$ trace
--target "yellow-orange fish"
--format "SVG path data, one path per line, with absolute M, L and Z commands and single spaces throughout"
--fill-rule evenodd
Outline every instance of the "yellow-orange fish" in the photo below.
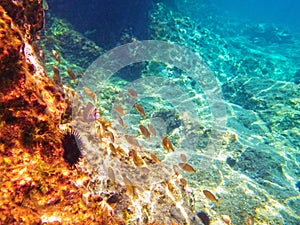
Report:
M 180 182 L 185 188 L 187 184 L 187 183 L 185 179 L 184 178 L 180 178 Z
M 126 126 L 123 120 L 120 116 L 117 116 L 117 120 L 120 125 L 124 128 L 126 127 Z
M 140 167 L 144 165 L 144 163 L 141 157 L 139 157 L 136 151 L 137 150 L 131 149 L 129 152 L 129 156 L 132 157 L 134 164 L 138 167 Z
M 112 168 L 110 167 L 108 167 L 108 169 L 107 173 L 110 180 L 114 183 L 115 183 L 115 174 Z
M 153 136 L 156 136 L 156 131 L 154 127 L 150 124 L 149 123 L 148 128 L 149 130 Z
M 160 163 L 161 162 L 157 156 L 153 153 L 149 153 L 152 160 L 156 163 Z
M 139 143 L 136 138 L 130 135 L 125 135 L 125 138 L 128 143 L 134 146 L 139 147 Z
M 53 80 L 56 85 L 61 86 L 62 86 L 62 81 L 60 75 L 59 68 L 57 66 L 53 65 L 52 70 L 53 68 Z
M 135 196 L 135 188 L 133 184 L 126 176 L 127 175 L 122 175 L 123 179 L 124 182 L 128 192 L 133 196 Z
M 229 216 L 227 215 L 221 215 L 221 219 L 228 225 L 232 224 L 231 223 L 231 220 Z
M 246 220 L 247 225 L 254 225 L 254 219 L 253 218 L 249 218 L 249 216 Z
M 134 105 L 136 109 L 139 113 L 140 115 L 145 117 L 146 115 L 144 110 L 142 106 L 136 103 Z
M 36 40 L 40 40 L 41 38 L 39 34 L 35 34 L 35 38 Z
M 167 137 L 162 136 L 162 144 L 163 148 L 169 152 L 172 151 L 174 151 L 174 149 L 171 142 L 170 141 Z
M 116 150 L 118 150 L 116 151 L 122 155 L 125 155 L 127 153 L 119 146 L 117 146 Z
M 219 201 L 212 192 L 211 192 L 207 190 L 203 190 L 203 195 L 204 193 L 205 197 L 211 201 L 218 202 Z
M 150 139 L 150 134 L 148 130 L 145 126 L 141 125 L 139 125 L 139 128 L 142 134 L 148 139 Z
M 86 95 L 94 101 L 94 103 L 97 103 L 97 97 L 96 93 L 92 91 L 87 87 L 83 87 L 83 89 Z
M 170 192 L 173 193 L 174 193 L 175 188 L 174 187 L 172 183 L 168 182 L 167 181 L 167 186 Z
M 58 63 L 62 62 L 60 61 L 60 57 L 59 53 L 55 50 L 53 48 L 52 53 L 52 54 Z
M 136 91 L 132 89 L 128 89 L 128 92 L 131 97 L 136 98 L 138 97 L 136 96 L 138 96 Z
M 75 83 L 76 81 L 76 77 L 73 71 L 69 69 L 70 70 L 67 70 L 68 75 L 72 78 Z
M 174 171 L 176 176 L 180 175 L 179 174 L 179 169 L 177 165 L 174 165 L 173 168 Z
M 187 172 L 196 172 L 196 170 L 190 165 L 186 163 L 180 163 L 178 164 L 180 168 Z
M 105 136 L 109 137 L 111 142 L 114 143 L 114 137 L 113 133 L 108 131 L 109 132 L 105 132 Z
M 109 147 L 111 151 L 112 155 L 116 155 L 117 151 L 116 153 L 116 149 L 112 143 L 109 143 Z
M 38 54 L 42 62 L 45 63 L 45 54 L 43 50 L 41 48 L 38 52 Z
M 116 112 L 121 115 L 125 115 L 125 111 L 124 110 L 122 107 L 123 106 L 118 105 L 114 105 L 113 107 Z

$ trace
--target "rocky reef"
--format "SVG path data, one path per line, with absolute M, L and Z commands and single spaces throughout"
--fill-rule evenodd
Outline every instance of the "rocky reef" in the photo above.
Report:
M 205 149 L 214 128 L 209 125 L 209 108 L 200 86 L 187 74 L 173 67 L 153 62 L 145 63 L 141 74 L 131 74 L 133 79 L 151 77 L 170 77 L 184 90 L 184 95 L 177 96 L 180 103 L 183 96 L 198 106 L 186 105 L 185 110 L 202 116 L 198 132 L 196 149 L 185 149 L 186 154 L 177 153 L 176 145 L 182 137 L 184 119 L 169 105 L 157 98 L 147 98 L 147 102 L 142 100 L 124 115 L 123 108 L 115 107 L 113 114 L 111 105 L 115 102 L 115 96 L 119 97 L 128 81 L 118 77 L 98 93 L 84 86 L 80 91 L 72 89 L 82 77 L 82 72 L 103 50 L 71 27 L 67 22 L 48 14 L 48 26 L 44 31 L 45 13 L 42 0 L 25 0 L 21 1 L 3 0 L 0 4 L 0 164 L 1 171 L 0 224 L 206 224 L 297 224 L 299 220 L 299 95 L 298 68 L 281 56 L 265 53 L 257 44 L 269 45 L 269 51 L 284 38 L 288 38 L 287 50 L 297 41 L 294 37 L 281 32 L 275 26 L 250 24 L 240 27 L 240 36 L 234 38 L 232 29 L 224 30 L 217 20 L 214 27 L 197 23 L 190 18 L 168 8 L 161 3 L 156 4 L 152 12 L 150 24 L 153 39 L 176 42 L 199 53 L 215 73 L 220 82 L 226 105 L 227 127 L 221 133 L 215 160 L 205 167 L 200 157 L 206 154 Z M 142 126 L 151 120 L 145 114 L 144 110 L 154 116 L 161 118 L 170 126 L 165 127 L 170 139 L 160 138 L 162 124 L 156 124 L 156 130 L 150 132 Z M 133 100 L 137 101 L 135 91 L 126 89 Z M 138 88 L 151 91 L 148 83 Z M 133 71 L 120 73 L 124 78 Z M 123 132 L 125 125 L 132 133 Z M 224 36 L 218 35 L 216 31 L 222 31 Z M 112 113 L 114 117 L 102 117 Z M 133 37 L 129 37 L 132 42 L 137 40 Z M 292 55 L 295 61 L 298 56 Z
M 122 220 L 112 217 L 109 211 L 110 207 L 101 198 L 89 193 L 85 188 L 90 178 L 84 173 L 77 170 L 72 170 L 63 158 L 62 135 L 59 125 L 61 121 L 61 117 L 67 108 L 62 88 L 58 86 L 48 77 L 40 63 L 31 45 L 38 31 L 42 28 L 43 20 L 43 12 L 41 1 L 24 1 L 20 2 L 10 1 L 2 1 L 0 7 L 0 17 L 1 40 L 0 45 L 1 91 L 0 95 L 1 115 L 0 152 L 1 177 L 1 209 L 0 224 L 87 224 L 121 224 Z M 82 195 L 86 195 L 86 199 L 82 199 Z
M 229 214 L 233 224 L 253 224 L 249 218 L 253 218 L 254 224 L 299 224 L 299 190 L 297 186 L 299 178 L 299 87 L 298 82 L 294 82 L 294 74 L 297 70 L 296 51 L 292 51 L 299 41 L 296 37 L 286 33 L 274 25 L 262 24 L 237 23 L 229 25 L 224 25 L 226 18 L 219 15 L 205 17 L 196 22 L 192 19 L 192 15 L 187 16 L 162 4 L 158 3 L 151 16 L 152 38 L 157 40 L 172 41 L 188 47 L 199 53 L 214 72 L 220 83 L 227 107 L 226 117 L 227 121 L 226 129 L 228 133 L 224 135 L 219 157 L 213 164 L 211 168 L 187 175 L 188 179 L 195 191 L 196 209 L 200 210 L 206 208 L 214 224 L 218 224 L 220 214 Z M 186 92 L 192 89 L 191 98 L 199 104 L 199 115 L 203 114 L 202 109 L 206 107 L 205 103 L 199 100 L 205 97 L 200 89 L 195 88 L 196 86 L 187 74 L 174 68 L 162 68 L 151 62 L 145 71 L 143 76 L 149 76 L 154 68 L 159 76 L 176 78 L 180 77 L 187 82 L 181 83 Z M 220 204 L 204 203 L 201 189 L 205 187 L 216 192 L 221 200 Z M 187 11 L 191 11 L 201 13 L 202 5 L 198 9 L 191 6 L 186 2 Z M 290 53 L 291 59 L 286 61 L 284 55 Z M 194 158 L 192 165 L 201 164 Z
M 158 40 L 168 40 L 188 47 L 201 55 L 201 56 L 215 72 L 221 82 L 225 82 L 235 76 L 260 77 L 284 81 L 293 81 L 298 79 L 296 74 L 299 69 L 297 65 L 299 58 L 297 51 L 294 51 L 295 47 L 299 45 L 299 38 L 278 27 L 273 24 L 260 24 L 247 22 L 243 23 L 230 20 L 217 11 L 203 3 L 202 4 L 197 1 L 181 1 L 182 12 L 172 10 L 162 3 L 157 4 L 151 15 L 152 19 L 150 25 L 152 32 L 152 38 Z
M 0 111 L 1 118 L 0 147 L 1 188 L 0 209 L 0 224 L 163 224 L 173 224 L 202 223 L 193 210 L 193 201 L 191 195 L 179 172 L 167 171 L 156 156 L 145 150 L 136 152 L 136 146 L 130 146 L 124 135 L 118 133 L 112 128 L 110 123 L 102 119 L 87 123 L 84 119 L 72 117 L 71 111 L 75 100 L 79 111 L 83 112 L 87 106 L 80 100 L 80 94 L 76 93 L 73 89 L 58 82 L 59 72 L 51 79 L 42 65 L 41 58 L 35 43 L 40 37 L 39 33 L 44 24 L 44 16 L 43 1 L 38 0 L 12 1 L 6 0 L 0 3 Z M 79 133 L 72 129 L 79 124 L 82 129 Z

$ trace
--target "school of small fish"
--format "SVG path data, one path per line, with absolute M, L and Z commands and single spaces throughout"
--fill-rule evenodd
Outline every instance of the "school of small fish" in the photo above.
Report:
M 53 79 L 56 84 L 60 86 L 62 86 L 62 80 L 60 75 L 60 71 L 58 65 L 54 65 L 52 66 L 53 72 Z M 61 62 L 61 58 L 59 53 L 57 50 L 53 49 L 51 52 L 54 58 L 57 62 L 59 65 Z M 88 96 L 93 99 L 96 104 L 96 94 L 89 90 L 88 88 L 84 87 L 83 89 Z M 78 82 L 78 81 L 74 72 L 70 69 L 69 70 L 68 68 L 67 73 L 72 80 L 76 83 Z M 45 54 L 43 50 L 42 49 L 38 49 L 38 54 L 40 58 L 43 63 L 45 62 Z
M 141 147 L 138 140 L 135 136 L 126 134 L 124 136 L 128 144 L 132 146 L 127 153 L 119 146 L 115 147 L 114 140 L 114 136 L 112 132 L 106 131 L 104 135 L 109 138 L 110 142 L 108 146 L 111 155 L 128 155 L 128 156 L 136 167 L 140 167 L 142 172 L 146 176 L 148 176 L 149 170 L 143 159 L 138 153 L 137 149 Z M 86 87 L 82 87 L 84 92 L 94 103 L 89 102 L 83 109 L 83 121 L 88 122 L 92 122 L 100 119 L 100 113 L 95 105 L 97 102 L 97 94 Z M 173 166 L 174 173 L 178 177 L 179 185 L 184 188 L 187 188 L 188 183 L 180 174 L 180 169 L 189 173 L 196 173 L 197 171 L 192 165 L 188 164 L 187 156 L 182 152 L 180 155 L 181 162 Z M 157 135 L 155 127 L 149 123 L 145 126 L 141 124 L 138 126 L 140 133 L 145 139 L 149 140 L 151 136 L 155 137 Z M 122 178 L 127 190 L 132 196 L 136 196 L 137 192 L 136 186 L 133 183 L 125 174 L 121 174 Z M 125 111 L 121 105 L 113 105 L 113 110 L 117 113 L 116 117 L 118 122 L 121 127 L 125 128 L 126 126 L 121 116 L 127 115 Z M 175 151 L 172 143 L 168 137 L 162 135 L 161 140 L 161 145 L 163 149 L 167 150 L 168 154 Z M 215 196 L 210 190 L 203 190 L 203 195 L 212 202 L 220 203 L 220 199 Z M 58 67 L 53 65 L 53 79 L 56 84 L 62 85 Z M 110 165 L 107 169 L 107 176 L 113 185 L 116 181 L 116 175 L 112 167 Z M 196 215 L 201 219 L 203 224 L 208 225 L 210 224 L 210 218 L 203 210 Z M 143 117 L 147 115 L 142 105 L 135 103 L 134 106 L 137 112 Z M 223 222 L 229 225 L 231 224 L 231 218 L 227 215 L 223 214 L 219 216 Z M 152 162 L 157 163 L 162 163 L 155 153 L 149 153 Z M 128 95 L 137 100 L 138 95 L 136 91 L 132 89 L 128 89 Z M 60 54 L 54 50 L 51 52 L 59 64 L 60 62 Z M 77 82 L 76 77 L 72 70 L 67 70 L 68 75 L 72 78 L 74 82 Z M 172 193 L 174 190 L 173 184 L 167 182 L 167 187 Z M 246 223 L 250 225 L 254 224 L 254 220 L 251 218 L 247 218 Z
M 187 163 L 188 160 L 186 155 L 182 152 L 180 155 L 181 162 L 173 166 L 174 171 L 176 176 L 179 176 L 179 183 L 185 188 L 188 186 L 187 182 L 180 174 L 179 168 L 186 172 L 191 173 L 197 173 L 196 169 L 191 165 Z M 153 125 L 149 124 L 145 126 L 141 124 L 138 126 L 141 135 L 145 138 L 149 140 L 153 135 L 154 137 L 157 135 L 156 130 Z M 142 166 L 144 166 L 144 162 L 135 149 L 131 148 L 129 152 L 129 155 L 133 162 L 137 167 L 147 168 Z M 118 114 L 117 117 L 118 123 L 125 129 L 125 125 L 121 117 L 127 114 L 121 105 L 114 105 L 113 107 L 114 111 Z M 166 150 L 168 153 L 176 151 L 175 150 L 172 143 L 168 137 L 162 135 L 161 144 L 162 148 Z M 220 203 L 219 199 L 209 190 L 203 190 L 204 196 L 209 200 L 213 202 Z M 134 136 L 130 135 L 125 135 L 126 141 L 131 145 L 135 147 L 140 147 L 138 140 Z M 129 192 L 135 195 L 135 188 L 129 179 L 125 176 L 123 176 L 123 180 Z M 201 211 L 197 215 L 205 225 L 210 225 L 210 219 L 205 212 Z M 136 110 L 142 117 L 146 117 L 146 112 L 142 105 L 135 103 L 134 106 Z M 224 214 L 219 216 L 225 224 L 231 225 L 231 221 L 230 217 Z M 128 93 L 132 98 L 137 99 L 138 95 L 137 92 L 132 89 L 127 89 Z M 154 153 L 150 153 L 152 160 L 157 163 L 161 163 L 159 159 Z M 167 183 L 168 188 L 171 192 L 175 189 L 171 183 Z M 247 224 L 253 224 L 253 220 L 248 218 L 247 220 Z M 111 170 L 108 175 L 113 178 Z

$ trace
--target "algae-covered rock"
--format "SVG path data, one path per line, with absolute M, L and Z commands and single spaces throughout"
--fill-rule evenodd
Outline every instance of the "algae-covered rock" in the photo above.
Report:
M 53 16 L 48 12 L 46 18 L 47 22 L 47 26 L 43 32 L 42 38 L 39 44 L 45 49 L 46 55 L 46 60 L 48 63 L 51 62 L 51 50 L 54 49 L 58 51 L 61 55 L 63 60 L 62 61 L 63 66 L 72 67 L 66 64 L 73 64 L 84 69 L 88 67 L 92 62 L 104 52 L 102 48 L 98 46 L 92 41 L 85 37 L 74 29 L 74 27 L 66 21 L 62 19 L 57 18 Z
M 63 158 L 62 136 L 59 126 L 62 115 L 66 109 L 63 90 L 49 78 L 40 64 L 30 43 L 32 39 L 23 29 L 18 27 L 18 23 L 22 18 L 23 12 L 39 13 L 39 11 L 31 11 L 33 6 L 37 5 L 41 7 L 41 1 L 30 1 L 27 9 L 24 0 L 24 8 L 15 7 L 14 3 L 5 1 L 0 3 L 0 66 L 1 70 L 0 75 L 0 122 L 0 165 L 1 173 L 0 224 L 87 224 L 124 224 L 122 220 L 111 216 L 111 207 L 99 197 L 88 191 L 86 187 L 90 179 L 86 174 L 77 170 L 71 170 Z M 11 18 L 3 7 L 2 3 L 6 9 L 15 10 Z M 34 29 L 30 31 L 30 35 L 35 35 Z M 30 20 L 33 24 L 40 21 Z
M 56 83 L 50 79 L 41 64 L 31 44 L 36 33 L 32 30 L 29 34 L 22 30 L 6 12 L 0 4 L 0 59 L 1 76 L 0 105 L 0 166 L 1 172 L 0 224 L 106 224 L 158 224 L 163 222 L 171 224 L 184 224 L 188 221 L 193 221 L 199 225 L 199 219 L 195 218 L 191 206 L 191 201 L 187 200 L 190 196 L 180 182 L 179 177 L 166 169 L 153 155 L 145 151 L 137 151 L 127 143 L 125 138 L 111 127 L 110 123 L 101 119 L 88 123 L 81 117 L 72 119 L 71 110 L 73 106 L 70 101 L 78 100 L 78 107 L 86 107 L 78 99 L 80 95 L 70 88 Z M 76 121 L 87 130 L 73 131 Z M 42 5 L 39 0 L 31 3 Z M 6 1 L 6 7 L 10 6 Z M 55 79 L 59 78 L 57 73 Z
M 39 31 L 43 28 L 44 24 L 44 11 L 42 3 L 42 1 L 36 0 L 25 0 L 19 1 L 7 0 L 3 0 L 2 2 L 1 0 L 1 5 L 10 17 L 13 18 L 14 23 L 19 26 L 19 29 L 23 31 L 22 32 L 28 36 L 28 35 L 32 35 L 34 39 L 34 37 L 38 31 Z
M 295 37 L 287 33 L 283 30 L 273 25 L 259 24 L 248 24 L 247 22 L 231 21 L 208 4 L 196 1 L 180 2 L 187 7 L 180 12 L 169 8 L 163 3 L 157 3 L 154 7 L 151 17 L 150 26 L 152 38 L 158 40 L 165 40 L 174 42 L 185 46 L 198 52 L 215 73 L 221 82 L 229 81 L 232 77 L 241 75 L 247 77 L 260 77 L 269 78 L 277 80 L 294 81 L 294 77 L 299 68 L 297 67 L 299 59 L 297 51 L 293 51 L 298 44 Z M 250 33 L 254 36 L 262 37 L 262 42 L 252 40 L 256 38 L 245 35 Z M 189 13 L 193 14 L 192 18 Z M 255 30 L 254 34 L 251 30 Z
M 275 26 L 261 25 L 262 29 L 252 35 L 261 37 L 261 43 L 257 38 L 257 42 L 245 34 L 255 27 L 246 23 L 237 23 L 224 26 L 225 16 L 217 15 L 207 18 L 202 18 L 200 12 L 195 20 L 167 7 L 159 2 L 151 15 L 151 23 L 152 35 L 154 39 L 176 42 L 189 48 L 200 54 L 219 80 L 227 107 L 226 119 L 227 123 L 226 132 L 221 135 L 222 145 L 217 149 L 220 153 L 210 167 L 203 170 L 199 156 L 204 146 L 198 145 L 196 150 L 189 155 L 193 164 L 200 167 L 195 174 L 186 174 L 187 180 L 191 185 L 195 194 L 195 208 L 201 212 L 204 208 L 212 223 L 222 223 L 221 215 L 229 215 L 233 224 L 253 223 L 258 224 L 295 224 L 299 221 L 298 210 L 299 191 L 297 185 L 299 181 L 299 111 L 299 85 L 295 85 L 297 58 L 296 51 L 291 50 L 297 47 L 297 39 L 285 33 Z M 174 80 L 179 78 L 186 79 L 186 75 L 171 68 L 163 69 L 154 63 L 150 63 L 144 74 L 151 73 L 151 68 L 156 68 L 155 73 Z M 220 201 L 216 202 L 208 200 L 202 190 L 210 190 Z M 194 91 L 199 91 L 190 83 L 181 83 L 181 87 L 185 90 L 192 86 Z M 204 102 L 198 102 L 198 108 L 205 108 Z M 188 8 L 194 1 L 185 3 Z M 198 92 L 198 100 L 202 97 L 201 91 Z M 267 31 L 271 32 L 274 37 L 268 36 Z M 287 60 L 286 55 L 291 55 L 291 60 Z M 194 11 L 198 9 L 186 9 Z M 285 40 L 282 44 L 280 39 Z M 275 54 L 274 48 L 278 49 Z

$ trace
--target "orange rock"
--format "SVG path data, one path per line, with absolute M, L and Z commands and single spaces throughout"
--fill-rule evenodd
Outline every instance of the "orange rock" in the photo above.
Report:
M 0 57 L 0 71 L 7 71 L 0 74 L 0 165 L 1 173 L 0 224 L 46 224 L 54 219 L 59 223 L 66 224 L 75 221 L 79 224 L 125 224 L 122 220 L 112 217 L 111 208 L 97 196 L 90 196 L 86 205 L 83 201 L 86 182 L 90 179 L 86 173 L 76 170 L 71 170 L 69 165 L 63 159 L 62 135 L 59 129 L 62 115 L 67 108 L 61 88 L 57 87 L 47 76 L 34 53 L 27 36 L 39 29 L 44 20 L 37 21 L 43 13 L 38 10 L 32 12 L 31 9 L 41 7 L 41 0 L 20 1 L 19 5 L 12 4 L 14 1 L 2 0 L 0 8 L 0 46 L 1 50 Z M 28 22 L 28 30 L 18 29 L 19 15 L 28 15 L 21 22 Z M 10 11 L 10 15 L 15 16 L 14 21 L 9 17 L 2 6 L 16 11 Z M 22 8 L 24 3 L 29 8 Z

